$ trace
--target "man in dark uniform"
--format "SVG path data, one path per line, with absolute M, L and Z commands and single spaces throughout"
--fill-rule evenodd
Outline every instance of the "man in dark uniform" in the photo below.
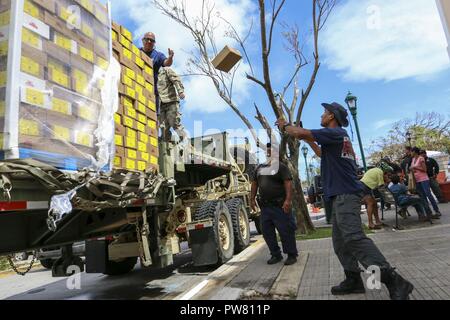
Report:
M 325 111 L 320 122 L 324 129 L 318 130 L 308 130 L 289 124 L 283 119 L 278 119 L 277 124 L 281 132 L 301 140 L 310 141 L 314 151 L 321 159 L 322 184 L 325 198 L 332 200 L 333 212 L 332 220 L 333 228 L 332 240 L 335 252 L 344 270 L 346 278 L 341 284 L 330 289 L 333 295 L 340 295 L 366 292 L 360 273 L 358 262 L 362 264 L 366 269 L 370 267 L 379 269 L 380 281 L 386 285 L 393 300 L 406 300 L 414 288 L 412 284 L 401 277 L 390 265 L 371 239 L 366 236 L 362 228 L 361 215 L 362 184 L 357 178 L 357 169 L 353 147 L 347 132 L 342 127 L 349 126 L 347 110 L 338 103 L 323 104 Z
M 149 56 L 153 60 L 154 78 L 154 86 L 155 90 L 156 102 L 158 109 L 159 113 L 159 104 L 160 102 L 158 90 L 158 77 L 159 71 L 161 67 L 170 67 L 173 63 L 174 51 L 169 48 L 168 50 L 169 58 L 168 58 L 161 52 L 155 50 L 156 38 L 153 32 L 147 32 L 142 39 L 143 43 L 143 47 L 140 49 Z
M 284 265 L 293 265 L 297 260 L 298 253 L 296 245 L 296 236 L 295 238 L 296 224 L 291 208 L 292 200 L 292 176 L 287 166 L 279 161 L 279 154 L 277 150 L 273 150 L 269 143 L 267 156 L 268 160 L 266 164 L 258 166 L 252 178 L 251 199 L 251 208 L 256 211 L 256 196 L 259 189 L 258 203 L 259 203 L 261 210 L 262 233 L 271 253 L 271 259 L 266 263 L 271 264 L 275 264 L 279 262 L 283 259 L 277 239 L 276 229 L 280 236 L 284 253 L 288 255 Z

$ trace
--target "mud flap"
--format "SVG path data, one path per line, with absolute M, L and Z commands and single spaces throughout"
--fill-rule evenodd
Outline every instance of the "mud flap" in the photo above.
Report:
M 213 227 L 211 223 L 195 223 L 187 226 L 189 234 L 194 266 L 202 266 L 213 265 L 218 263 L 218 257 L 217 246 Z

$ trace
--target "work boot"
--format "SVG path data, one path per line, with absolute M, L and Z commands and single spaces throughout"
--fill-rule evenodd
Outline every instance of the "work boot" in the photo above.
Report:
M 337 286 L 332 287 L 331 292 L 333 295 L 337 295 L 358 294 L 365 293 L 365 289 L 361 276 L 362 275 L 358 272 L 345 271 L 346 278 L 342 283 Z
M 391 300 L 409 300 L 409 295 L 413 292 L 414 286 L 410 282 L 406 280 L 400 275 L 392 267 L 392 269 L 381 271 L 381 280 L 386 286 L 389 292 Z
M 283 260 L 283 258 L 280 254 L 280 256 L 272 256 L 271 259 L 270 258 L 267 262 L 267 264 L 272 265 L 277 263 Z
M 289 255 L 284 264 L 287 266 L 295 264 L 297 261 L 297 257 L 294 255 Z

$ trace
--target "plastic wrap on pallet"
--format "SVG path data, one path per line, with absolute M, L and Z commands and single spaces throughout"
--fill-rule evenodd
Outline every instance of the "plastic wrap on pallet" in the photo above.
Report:
M 0 132 L 4 132 L 2 157 L 8 159 L 33 158 L 65 170 L 80 170 L 86 168 L 97 171 L 111 168 L 114 152 L 114 115 L 118 107 L 118 87 L 117 82 L 120 75 L 120 68 L 112 58 L 110 12 L 97 0 L 16 0 L 10 10 L 10 21 L 6 24 L 8 28 L 8 57 L 1 59 L 2 69 L 6 69 L 5 112 L 0 121 Z M 9 1 L 0 0 L 2 4 Z

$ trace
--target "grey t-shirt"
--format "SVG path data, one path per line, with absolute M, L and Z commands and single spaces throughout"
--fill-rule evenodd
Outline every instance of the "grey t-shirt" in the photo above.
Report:
M 266 201 L 277 200 L 285 200 L 286 194 L 284 184 L 285 181 L 290 181 L 293 179 L 291 174 L 287 166 L 281 162 L 278 164 L 273 166 L 274 168 L 278 167 L 278 170 L 274 169 L 271 170 L 271 168 L 268 164 L 260 165 L 255 172 L 252 178 L 252 181 L 256 181 L 258 184 L 260 198 Z

